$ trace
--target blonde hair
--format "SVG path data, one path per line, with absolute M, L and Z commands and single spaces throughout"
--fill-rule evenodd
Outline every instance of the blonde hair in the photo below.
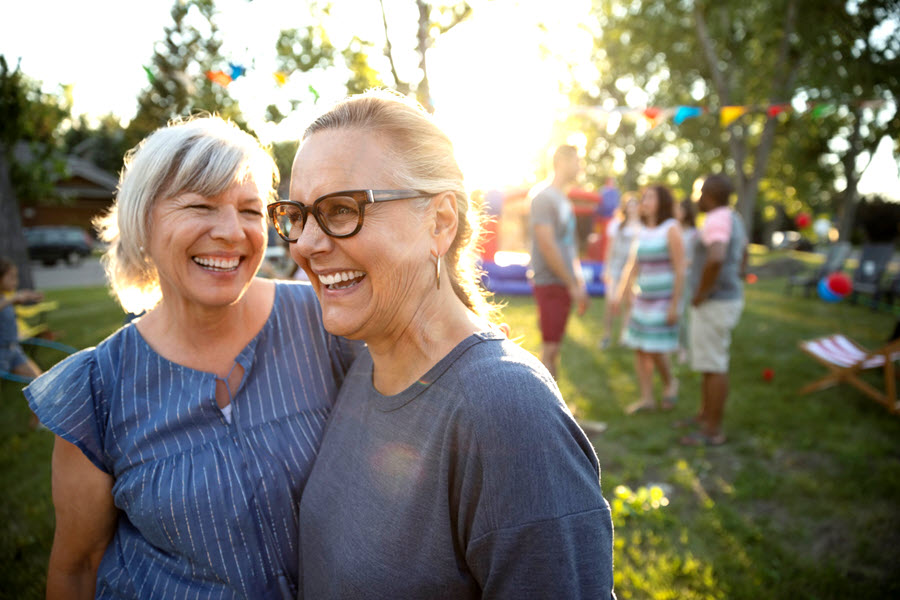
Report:
M 395 167 L 390 174 L 399 186 L 416 190 L 432 196 L 448 190 L 455 195 L 458 218 L 457 233 L 444 259 L 454 292 L 467 308 L 483 318 L 490 319 L 496 315 L 496 307 L 488 301 L 486 292 L 480 285 L 481 273 L 477 267 L 477 246 L 484 218 L 482 207 L 471 200 L 465 188 L 463 175 L 456 160 L 452 143 L 447 134 L 438 127 L 422 106 L 410 99 L 388 90 L 371 90 L 341 101 L 314 121 L 304 132 L 304 140 L 318 132 L 333 129 L 356 129 L 380 136 L 387 142 L 388 162 Z
M 102 240 L 110 244 L 102 260 L 113 293 L 126 311 L 137 313 L 153 308 L 161 298 L 158 274 L 155 267 L 144 251 L 149 242 L 151 209 L 158 200 L 186 193 L 195 193 L 208 197 L 220 194 L 236 183 L 252 180 L 259 186 L 265 203 L 273 199 L 280 174 L 273 160 L 255 137 L 243 131 L 231 122 L 216 116 L 197 116 L 185 119 L 176 119 L 151 134 L 126 154 L 114 203 L 108 212 L 93 221 Z

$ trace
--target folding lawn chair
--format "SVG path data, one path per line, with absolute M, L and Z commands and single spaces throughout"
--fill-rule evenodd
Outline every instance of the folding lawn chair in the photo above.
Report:
M 871 297 L 871 305 L 873 309 L 878 307 L 878 299 L 882 292 L 882 279 L 887 270 L 889 263 L 894 252 L 894 243 L 871 243 L 863 246 L 858 266 L 853 275 L 853 287 L 850 298 L 851 302 L 856 305 L 859 295 L 866 295 Z
M 841 334 L 835 334 L 800 343 L 800 348 L 827 367 L 830 371 L 826 376 L 805 386 L 799 391 L 801 395 L 843 383 L 852 385 L 884 406 L 893 414 L 900 414 L 900 405 L 897 401 L 897 387 L 894 362 L 900 360 L 900 339 L 891 341 L 873 352 L 868 350 Z M 878 389 L 861 379 L 860 375 L 863 370 L 883 368 L 884 374 L 884 392 Z

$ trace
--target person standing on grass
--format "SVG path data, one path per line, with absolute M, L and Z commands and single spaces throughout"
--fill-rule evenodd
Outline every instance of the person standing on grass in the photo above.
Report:
M 620 304 L 616 305 L 614 300 L 620 280 L 631 253 L 632 247 L 642 227 L 639 215 L 639 200 L 634 192 L 627 192 L 623 197 L 622 205 L 616 209 L 614 215 L 607 227 L 606 235 L 607 239 L 604 260 L 604 285 L 607 298 L 604 315 L 605 332 L 600 344 L 601 350 L 620 343 L 624 331 L 615 332 L 617 316 L 622 324 L 628 322 L 630 314 L 631 290 L 627 290 Z
M 320 306 L 310 285 L 257 278 L 267 244 L 265 204 L 276 197 L 277 165 L 254 137 L 219 117 L 205 117 L 175 122 L 154 132 L 127 155 L 114 206 L 98 223 L 102 238 L 110 243 L 104 261 L 109 280 L 124 309 L 142 314 L 92 348 L 77 352 L 31 383 L 24 391 L 35 413 L 56 436 L 52 457 L 52 490 L 56 524 L 47 577 L 47 598 L 185 599 L 216 598 L 293 599 L 297 593 L 299 532 L 297 508 L 343 376 L 352 361 L 355 346 L 324 331 Z
M 748 238 L 742 219 L 729 205 L 729 199 L 734 190 L 732 183 L 724 175 L 710 175 L 703 183 L 697 209 L 707 214 L 696 243 L 690 286 L 692 297 L 689 319 L 689 345 L 692 370 L 702 373 L 701 392 L 701 405 L 697 416 L 677 424 L 697 425 L 700 429 L 681 438 L 682 445 L 719 445 L 726 441 L 722 428 L 725 404 L 729 393 L 729 354 L 732 331 L 738 323 L 743 307 L 743 275 L 746 270 Z
M 558 146 L 553 156 L 553 176 L 551 182 L 534 194 L 531 202 L 530 223 L 532 242 L 531 258 L 533 291 L 538 310 L 538 316 L 542 339 L 541 360 L 553 377 L 557 376 L 561 345 L 571 307 L 574 301 L 580 316 L 588 309 L 589 300 L 577 252 L 575 214 L 567 193 L 576 180 L 581 170 L 581 163 L 576 147 L 568 145 Z
M 669 355 L 677 349 L 681 301 L 684 285 L 684 253 L 680 227 L 674 216 L 674 200 L 670 191 L 663 185 L 651 185 L 643 191 L 640 204 L 640 213 L 644 226 L 640 233 L 620 282 L 613 308 L 619 307 L 635 281 L 638 287 L 622 344 L 635 350 L 635 366 L 641 398 L 626 408 L 628 414 L 656 409 L 672 410 L 677 400 L 679 382 L 672 369 Z M 662 398 L 657 404 L 653 392 L 653 370 L 659 371 L 663 386 Z

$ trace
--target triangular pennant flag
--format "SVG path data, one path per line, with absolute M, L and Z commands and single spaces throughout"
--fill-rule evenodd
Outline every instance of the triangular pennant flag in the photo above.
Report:
M 656 107 L 648 107 L 642 111 L 642 114 L 649 123 L 652 130 L 657 124 L 657 119 L 660 113 L 660 109 Z
M 816 118 L 821 118 L 830 114 L 835 110 L 835 106 L 832 104 L 826 103 L 824 104 L 816 104 L 813 108 L 811 112 L 812 116 Z
M 314 95 L 314 104 L 317 103 L 320 97 L 319 93 L 318 93 L 312 85 L 308 85 L 308 91 Z
M 682 124 L 685 120 L 700 116 L 703 112 L 703 108 L 692 106 L 679 106 L 675 111 L 673 122 L 678 125 Z
M 225 87 L 232 81 L 231 77 L 227 74 L 220 70 L 215 71 L 207 71 L 206 74 L 207 78 L 213 82 Z
M 748 112 L 748 108 L 745 106 L 722 106 L 720 113 L 720 121 L 722 127 L 727 127 L 737 119 Z
M 230 71 L 230 76 L 232 81 L 237 79 L 242 76 L 246 74 L 246 69 L 244 66 L 232 63 L 229 63 Z
M 151 71 L 147 66 L 143 66 L 143 68 L 146 74 L 147 78 L 150 83 L 154 83 L 155 81 L 155 77 Z
M 786 111 L 790 108 L 790 104 L 774 104 L 769 106 L 766 112 L 768 117 L 773 118 L 782 113 Z
M 287 74 L 283 72 L 279 71 L 272 74 L 280 88 L 285 85 L 287 80 Z

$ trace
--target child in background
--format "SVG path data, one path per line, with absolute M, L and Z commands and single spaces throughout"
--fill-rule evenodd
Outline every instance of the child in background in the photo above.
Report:
M 607 240 L 604 261 L 604 283 L 607 299 L 604 316 L 605 333 L 600 345 L 604 350 L 610 346 L 614 338 L 615 317 L 621 313 L 621 323 L 627 323 L 629 316 L 631 296 L 627 295 L 617 310 L 613 310 L 611 300 L 617 290 L 622 273 L 630 254 L 632 246 L 642 226 L 638 212 L 638 196 L 630 191 L 623 196 L 621 205 L 615 212 L 607 227 Z
M 697 239 L 696 218 L 696 211 L 693 201 L 688 197 L 675 205 L 675 217 L 681 225 L 685 260 L 685 281 L 689 281 L 690 273 L 693 262 L 695 244 Z M 679 363 L 683 364 L 687 362 L 687 352 L 688 348 L 687 337 L 687 315 L 686 311 L 687 299 L 687 294 L 683 294 L 681 298 L 681 316 L 679 338 L 679 346 L 677 355 Z
M 15 305 L 40 301 L 44 297 L 40 293 L 30 290 L 18 290 L 18 270 L 15 264 L 8 259 L 0 258 L 0 323 L 0 370 L 22 376 L 34 378 L 41 374 L 40 368 L 24 352 L 19 342 L 15 309 Z M 36 428 L 39 422 L 32 413 L 30 423 L 31 427 Z

